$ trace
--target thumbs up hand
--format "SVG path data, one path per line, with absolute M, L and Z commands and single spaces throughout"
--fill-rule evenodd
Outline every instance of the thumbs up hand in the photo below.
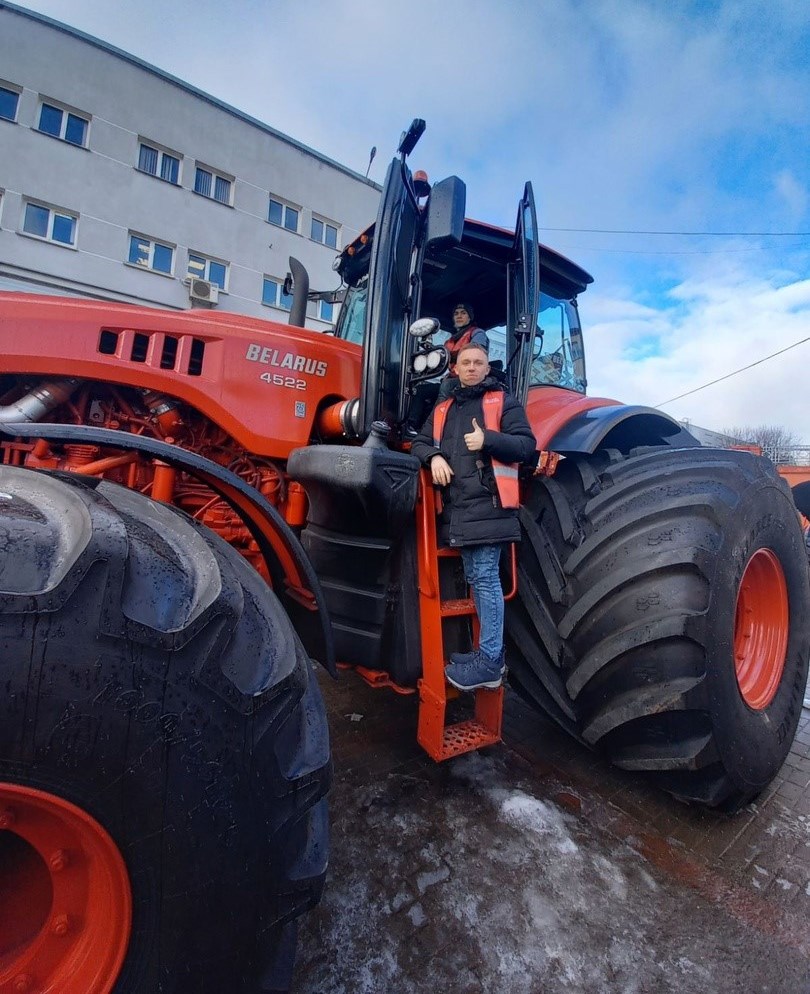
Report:
M 484 441 L 484 432 L 478 424 L 476 419 L 472 418 L 472 431 L 464 435 L 464 441 L 469 451 L 474 452 L 480 451 L 483 447 Z

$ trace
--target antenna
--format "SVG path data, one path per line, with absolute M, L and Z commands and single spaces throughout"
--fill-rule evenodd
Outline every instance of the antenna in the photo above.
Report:
M 377 150 L 376 146 L 373 146 L 370 151 L 368 165 L 366 170 L 365 177 L 368 178 L 369 171 L 372 163 L 376 155 Z

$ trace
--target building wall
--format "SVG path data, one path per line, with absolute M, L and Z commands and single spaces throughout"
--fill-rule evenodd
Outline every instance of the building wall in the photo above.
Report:
M 187 285 L 189 251 L 228 264 L 226 293 L 220 293 L 218 308 L 285 321 L 283 310 L 262 304 L 263 277 L 285 278 L 293 254 L 309 269 L 311 289 L 332 290 L 340 283 L 331 267 L 337 250 L 310 239 L 312 214 L 330 221 L 339 229 L 337 249 L 348 243 L 375 218 L 380 188 L 371 181 L 186 84 L 114 48 L 32 12 L 0 4 L 0 32 L 4 53 L 0 68 L 0 86 L 20 92 L 16 122 L 0 119 L 0 276 L 99 296 L 177 308 L 191 307 Z M 78 215 L 75 246 L 67 247 L 22 233 L 27 200 Z M 88 119 L 86 148 L 38 131 L 42 100 Z M 127 263 L 132 232 L 173 248 L 173 270 L 169 276 Z M 180 158 L 179 184 L 175 185 L 138 169 L 141 141 Z M 232 180 L 229 205 L 193 192 L 198 165 Z M 267 221 L 270 195 L 299 210 L 297 233 Z M 310 304 L 307 326 L 327 330 L 330 324 L 317 319 L 317 304 Z

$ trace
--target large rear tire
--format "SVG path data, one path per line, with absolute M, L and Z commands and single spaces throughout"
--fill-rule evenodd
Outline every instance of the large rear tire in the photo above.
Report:
M 802 535 L 789 490 L 767 460 L 742 452 L 697 448 L 639 450 L 626 457 L 614 451 L 563 460 L 553 478 L 536 480 L 521 515 L 524 537 L 519 554 L 519 596 L 507 612 L 511 679 L 520 693 L 579 739 L 605 752 L 616 765 L 639 773 L 680 798 L 733 811 L 757 795 L 776 774 L 789 751 L 800 715 L 810 653 L 810 589 Z
M 319 899 L 328 847 L 325 800 L 331 768 L 324 708 L 310 662 L 272 590 L 229 545 L 179 512 L 113 484 L 7 467 L 0 470 L 0 891 L 6 895 L 0 918 L 0 989 L 54 989 L 66 994 L 220 994 L 224 990 L 249 994 L 286 989 L 291 974 L 297 917 Z

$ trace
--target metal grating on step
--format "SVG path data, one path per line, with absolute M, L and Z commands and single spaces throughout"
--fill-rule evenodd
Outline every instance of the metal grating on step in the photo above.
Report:
M 442 759 L 447 759 L 500 741 L 500 735 L 495 734 L 473 718 L 444 728 Z

